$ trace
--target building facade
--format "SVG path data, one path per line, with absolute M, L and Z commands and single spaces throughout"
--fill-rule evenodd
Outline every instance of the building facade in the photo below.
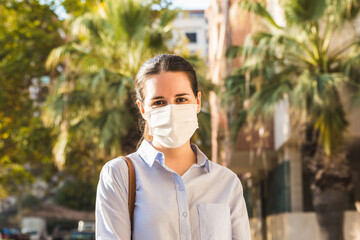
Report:
M 240 130 L 235 147 L 231 151 L 225 139 L 229 131 L 227 125 L 230 112 L 222 107 L 219 99 L 213 92 L 210 96 L 212 122 L 213 139 L 212 159 L 226 165 L 239 175 L 242 181 L 249 214 L 253 239 L 281 240 L 320 239 L 320 232 L 312 204 L 309 175 L 304 166 L 301 154 L 301 147 L 291 126 L 292 119 L 289 110 L 289 104 L 286 98 L 277 104 L 271 120 L 263 121 L 257 126 L 247 126 Z M 243 45 L 246 37 L 259 28 L 256 17 L 248 13 L 241 12 L 238 6 L 239 0 L 211 0 L 210 5 L 206 12 L 209 23 L 209 52 L 208 56 L 209 68 L 209 77 L 213 83 L 220 87 L 224 86 L 224 79 L 232 70 L 241 65 L 241 59 L 230 60 L 225 57 L 226 49 L 231 45 Z M 360 155 L 360 125 L 356 122 L 360 117 L 360 111 L 347 108 L 348 119 L 350 124 L 347 138 L 348 144 L 348 158 L 352 171 L 353 182 L 355 187 L 347 194 L 347 204 L 344 225 L 345 240 L 360 239 L 360 210 L 356 211 L 355 205 L 360 203 L 360 190 L 356 183 L 360 181 L 360 163 L 358 159 Z M 279 25 L 285 24 L 282 10 L 277 0 L 263 0 L 272 16 Z M 349 101 L 344 93 L 342 99 L 347 107 Z M 249 136 L 252 141 L 248 141 Z
M 181 10 L 173 23 L 174 30 L 173 31 L 173 38 L 170 45 L 176 46 L 179 41 L 183 45 L 188 49 L 190 54 L 197 54 L 203 58 L 206 59 L 208 51 L 208 33 L 207 35 L 208 27 L 208 23 L 205 17 L 204 10 Z

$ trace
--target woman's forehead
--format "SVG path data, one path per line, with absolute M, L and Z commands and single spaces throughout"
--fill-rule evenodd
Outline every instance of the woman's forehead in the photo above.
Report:
M 175 95 L 181 93 L 192 93 L 191 83 L 186 73 L 182 72 L 162 72 L 162 73 L 155 75 L 149 77 L 145 82 L 145 98 L 151 98 L 157 96 L 170 96 Z

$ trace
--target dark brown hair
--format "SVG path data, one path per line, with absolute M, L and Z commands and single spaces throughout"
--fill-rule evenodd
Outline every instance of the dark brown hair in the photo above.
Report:
M 135 85 L 136 97 L 144 104 L 145 94 L 144 96 L 145 81 L 151 76 L 159 74 L 162 72 L 183 72 L 187 75 L 190 82 L 193 93 L 197 98 L 198 88 L 198 83 L 196 73 L 192 65 L 185 59 L 181 57 L 176 55 L 166 54 L 161 54 L 145 62 L 140 68 L 136 76 L 135 81 Z M 142 121 L 141 126 L 143 130 L 143 138 L 150 141 L 153 139 L 148 133 L 148 127 L 146 121 Z

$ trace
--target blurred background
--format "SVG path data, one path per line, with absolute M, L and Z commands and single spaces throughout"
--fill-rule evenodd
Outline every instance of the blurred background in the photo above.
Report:
M 360 239 L 360 47 L 360 0 L 191 0 L 4 0 L 0 0 L 0 239 L 94 239 L 94 213 L 96 186 L 101 168 L 109 160 L 135 151 L 141 135 L 134 98 L 134 77 L 143 62 L 160 53 L 175 53 L 188 59 L 196 68 L 200 87 L 203 93 L 203 108 L 199 116 L 200 127 L 191 140 L 198 144 L 211 160 L 228 167 L 237 173 L 242 182 L 251 226 L 252 240 L 319 239 Z

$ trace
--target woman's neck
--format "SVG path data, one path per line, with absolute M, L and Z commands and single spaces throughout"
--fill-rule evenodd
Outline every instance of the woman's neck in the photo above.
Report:
M 192 149 L 191 150 L 190 142 L 188 142 L 182 146 L 178 148 L 166 148 L 155 142 L 154 141 L 153 145 L 156 149 L 164 154 L 165 160 L 165 164 L 180 175 L 182 176 L 191 166 L 192 164 L 196 163 L 196 156 Z

